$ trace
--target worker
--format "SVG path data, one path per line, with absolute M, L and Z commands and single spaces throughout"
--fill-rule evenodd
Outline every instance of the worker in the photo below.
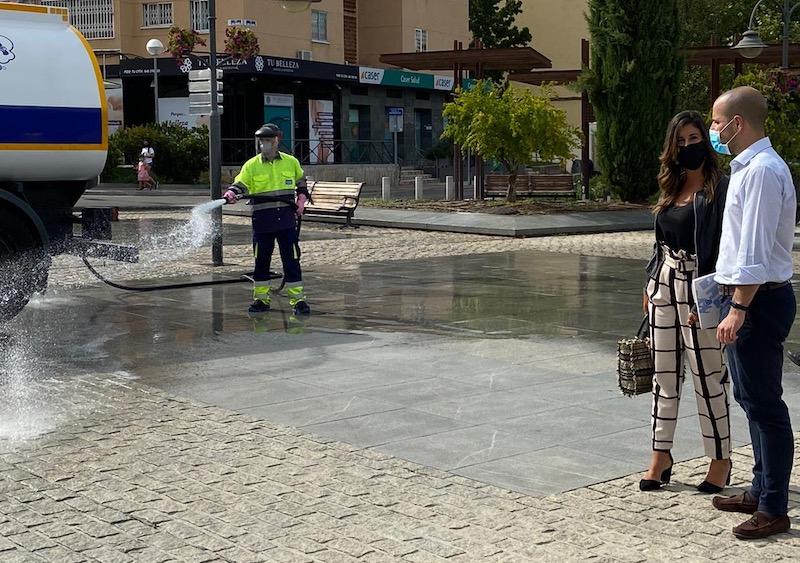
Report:
M 247 161 L 224 196 L 226 203 L 232 204 L 244 196 L 249 196 L 252 208 L 253 245 L 255 262 L 253 295 L 254 299 L 247 312 L 257 315 L 269 312 L 271 304 L 270 264 L 276 240 L 280 251 L 289 302 L 295 315 L 307 315 L 311 313 L 304 291 L 299 255 L 297 219 L 301 216 L 310 197 L 303 171 L 297 159 L 293 156 L 279 151 L 280 131 L 278 126 L 269 123 L 264 125 L 255 132 L 256 143 L 261 153 Z

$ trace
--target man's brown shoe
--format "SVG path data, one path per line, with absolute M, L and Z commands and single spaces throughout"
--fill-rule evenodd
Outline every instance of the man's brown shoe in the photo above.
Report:
M 748 520 L 733 528 L 733 534 L 740 539 L 762 539 L 776 534 L 788 532 L 790 528 L 790 522 L 789 517 L 785 515 L 772 518 L 761 512 L 755 512 L 753 516 Z
M 729 497 L 722 497 L 718 496 L 713 498 L 712 505 L 719 510 L 729 512 L 738 512 L 748 514 L 754 514 L 758 508 L 758 501 L 751 499 L 747 493 L 742 493 L 742 494 Z

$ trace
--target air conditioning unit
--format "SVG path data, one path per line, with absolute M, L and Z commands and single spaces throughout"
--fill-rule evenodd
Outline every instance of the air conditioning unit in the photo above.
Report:
M 312 60 L 312 51 L 308 50 L 298 50 L 296 58 L 303 60 Z

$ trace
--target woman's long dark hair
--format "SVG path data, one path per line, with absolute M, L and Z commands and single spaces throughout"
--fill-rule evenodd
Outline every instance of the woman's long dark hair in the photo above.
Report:
M 706 156 L 703 164 L 704 190 L 709 201 L 713 201 L 715 188 L 723 174 L 716 154 L 711 145 L 707 127 L 701 115 L 695 111 L 683 111 L 673 117 L 667 129 L 663 150 L 660 156 L 661 169 L 657 179 L 660 189 L 660 193 L 658 201 L 654 207 L 653 211 L 656 215 L 674 203 L 683 186 L 685 179 L 685 171 L 678 161 L 678 136 L 681 129 L 688 125 L 694 125 L 700 132 L 702 138 L 701 143 L 706 147 Z

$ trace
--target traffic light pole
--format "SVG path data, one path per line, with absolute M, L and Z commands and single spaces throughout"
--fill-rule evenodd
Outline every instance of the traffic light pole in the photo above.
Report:
M 221 124 L 218 99 L 216 21 L 216 0 L 209 0 L 208 6 L 209 20 L 209 60 L 211 103 L 209 146 L 209 165 L 210 195 L 212 200 L 217 200 L 222 197 L 221 174 Z M 223 266 L 222 210 L 221 206 L 212 212 L 212 260 L 213 266 Z

